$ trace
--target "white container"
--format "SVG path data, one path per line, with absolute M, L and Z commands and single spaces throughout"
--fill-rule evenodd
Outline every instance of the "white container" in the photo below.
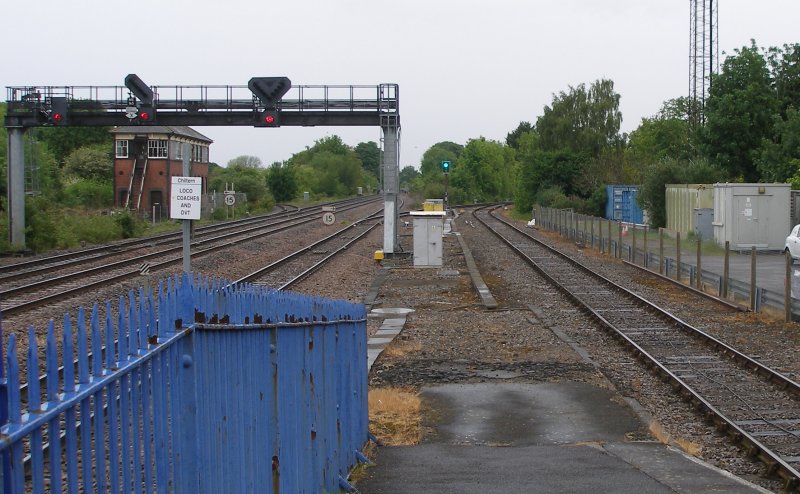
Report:
M 715 242 L 721 246 L 730 241 L 730 249 L 739 250 L 749 249 L 754 246 L 759 250 L 783 250 L 786 237 L 791 229 L 790 220 L 790 184 L 757 184 L 719 183 L 714 185 L 714 220 L 713 225 Z

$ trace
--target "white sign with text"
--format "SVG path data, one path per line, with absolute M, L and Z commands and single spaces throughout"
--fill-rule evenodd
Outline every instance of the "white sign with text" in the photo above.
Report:
M 170 214 L 171 219 L 196 220 L 200 220 L 201 213 L 202 177 L 193 177 L 173 176 L 171 179 L 171 191 Z

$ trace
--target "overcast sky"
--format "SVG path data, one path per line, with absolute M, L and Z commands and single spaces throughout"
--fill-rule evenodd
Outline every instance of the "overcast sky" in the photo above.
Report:
M 448 140 L 463 144 L 475 136 L 502 141 L 522 120 L 534 122 L 557 92 L 602 78 L 612 79 L 620 96 L 624 132 L 636 129 L 642 117 L 652 116 L 666 99 L 689 94 L 689 0 L 399 0 L 392 2 L 376 0 L 138 0 L 130 3 L 113 0 L 39 0 L 31 2 L 5 2 L 3 8 L 1 86 L 52 85 L 123 85 L 124 76 L 134 72 L 150 85 L 245 85 L 251 76 L 288 76 L 295 85 L 399 83 L 402 133 L 400 164 L 418 166 L 422 153 L 438 141 Z M 333 127 L 268 129 L 205 127 L 196 129 L 214 140 L 210 159 L 223 165 L 238 155 L 257 155 L 266 165 L 283 160 L 328 135 L 337 134 L 348 144 L 380 139 L 379 128 L 339 128 Z M 730 53 L 754 40 L 766 47 L 799 42 L 800 0 L 720 0 L 720 51 Z

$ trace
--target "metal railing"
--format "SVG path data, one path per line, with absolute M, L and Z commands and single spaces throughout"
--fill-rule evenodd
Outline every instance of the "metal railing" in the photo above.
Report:
M 160 284 L 156 296 L 140 291 L 103 310 L 95 305 L 88 318 L 81 308 L 74 322 L 68 314 L 58 337 L 52 323 L 47 333 L 44 365 L 40 367 L 36 333 L 32 329 L 24 366 L 17 355 L 17 338 L 12 333 L 6 354 L 8 374 L 0 401 L 8 415 L 0 429 L 0 455 L 3 465 L 0 485 L 3 493 L 84 492 L 158 492 L 195 493 L 238 492 L 336 492 L 367 440 L 367 365 L 366 316 L 363 305 L 273 291 L 265 288 L 185 275 Z M 28 393 L 19 392 L 24 383 Z

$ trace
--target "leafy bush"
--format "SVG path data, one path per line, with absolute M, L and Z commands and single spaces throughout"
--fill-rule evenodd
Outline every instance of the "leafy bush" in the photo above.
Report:
M 115 218 L 107 215 L 92 215 L 70 214 L 65 216 L 59 224 L 56 232 L 57 244 L 57 248 L 66 248 L 75 247 L 83 243 L 99 244 L 109 242 L 113 240 L 119 239 L 122 234 L 121 229 Z
M 122 210 L 118 210 L 112 213 L 115 223 L 119 227 L 122 238 L 131 238 L 141 236 L 145 229 L 144 223 L 128 211 Z
M 56 247 L 56 226 L 59 222 L 59 211 L 52 207 L 52 203 L 41 197 L 26 197 L 25 216 L 25 227 L 26 247 L 36 252 L 40 252 Z
M 79 180 L 68 185 L 64 189 L 64 204 L 70 207 L 84 207 L 98 209 L 112 207 L 114 198 L 113 195 L 113 187 L 110 182 L 106 183 L 97 182 L 92 180 Z

